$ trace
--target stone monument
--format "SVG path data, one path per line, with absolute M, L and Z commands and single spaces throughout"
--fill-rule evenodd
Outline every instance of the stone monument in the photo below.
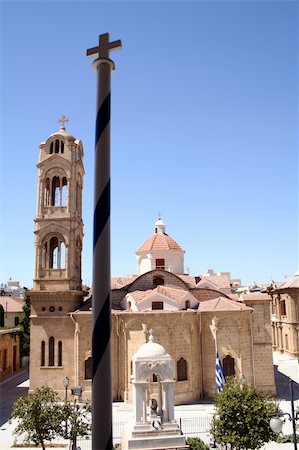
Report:
M 153 331 L 150 329 L 148 342 L 141 346 L 137 352 L 133 355 L 132 364 L 133 372 L 131 378 L 133 389 L 133 408 L 134 414 L 133 423 L 128 424 L 123 436 L 122 443 L 122 449 L 147 449 L 187 449 L 186 440 L 174 418 L 174 362 L 172 358 L 161 345 L 154 341 Z

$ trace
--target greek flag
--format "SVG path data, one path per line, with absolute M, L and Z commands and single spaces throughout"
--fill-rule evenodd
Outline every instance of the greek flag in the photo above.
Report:
M 216 386 L 219 393 L 222 391 L 223 387 L 226 382 L 223 370 L 219 356 L 218 352 L 217 350 L 216 357 L 215 378 L 216 382 Z

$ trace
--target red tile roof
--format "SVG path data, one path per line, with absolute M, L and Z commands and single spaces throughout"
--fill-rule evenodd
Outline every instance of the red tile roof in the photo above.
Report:
M 129 294 L 136 302 L 140 301 L 150 295 L 154 293 L 160 294 L 171 299 L 172 300 L 176 302 L 178 302 L 185 296 L 188 291 L 180 289 L 172 288 L 158 285 L 155 289 L 151 289 L 144 291 L 134 291 L 129 293 Z
M 248 307 L 242 303 L 222 297 L 217 298 L 200 302 L 199 307 L 199 311 L 231 311 L 250 310 L 253 308 Z
M 213 284 L 219 289 L 220 288 L 230 288 L 230 280 L 228 276 L 226 275 L 211 275 L 207 276 L 203 276 L 197 285 L 198 287 L 206 282 Z
M 165 233 L 164 234 L 160 233 L 158 233 L 149 237 L 139 248 L 136 253 L 155 250 L 178 250 L 183 251 L 183 250 L 175 240 Z

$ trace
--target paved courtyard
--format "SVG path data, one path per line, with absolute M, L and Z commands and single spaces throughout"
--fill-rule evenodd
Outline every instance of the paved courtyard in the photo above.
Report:
M 29 386 L 28 371 L 24 370 L 19 372 L 9 379 L 0 383 L 1 404 L 0 425 L 0 450 L 12 448 L 15 439 L 13 433 L 15 423 L 9 423 L 9 419 L 12 405 L 16 398 L 22 395 L 26 394 Z M 294 390 L 295 408 L 299 406 L 299 369 L 298 360 L 278 353 L 274 353 L 274 362 L 277 393 L 280 399 L 280 406 L 283 412 L 291 412 L 291 407 L 289 385 L 289 377 L 294 381 Z M 208 428 L 206 420 L 213 414 L 214 407 L 212 403 L 204 402 L 194 404 L 175 406 L 175 417 L 179 423 L 181 419 L 182 428 L 187 427 L 192 431 L 192 422 L 197 424 L 201 427 L 202 431 L 200 435 L 208 444 L 210 436 L 204 431 Z M 121 434 L 121 424 L 130 421 L 132 417 L 132 405 L 120 402 L 113 404 L 113 410 L 114 432 L 117 436 Z M 283 444 L 269 443 L 263 446 L 263 450 L 290 450 L 294 448 L 294 444 Z M 78 444 L 82 450 L 91 450 L 90 441 L 79 440 Z M 287 420 L 283 428 L 283 434 L 292 434 L 292 427 L 290 421 Z M 60 450 L 68 448 L 68 442 L 59 440 L 62 446 L 55 450 Z

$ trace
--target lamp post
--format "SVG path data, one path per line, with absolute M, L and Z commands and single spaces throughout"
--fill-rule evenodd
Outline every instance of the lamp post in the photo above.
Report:
M 78 414 L 79 407 L 76 404 L 76 396 L 79 400 L 82 394 L 82 387 L 80 386 L 75 386 L 71 391 L 74 398 L 73 413 L 73 417 L 71 427 L 72 450 L 78 450 L 77 447 L 77 432 L 76 428 L 77 424 Z
M 294 450 L 297 450 L 296 424 L 296 422 L 299 418 L 299 413 L 295 413 L 294 403 L 293 386 L 293 381 L 291 378 L 289 381 L 290 390 L 291 402 L 291 414 L 287 413 L 281 413 L 273 416 L 270 421 L 270 426 L 273 432 L 278 433 L 282 432 L 282 428 L 284 421 L 279 417 L 287 415 L 289 419 L 291 421 L 292 421 L 293 432 L 294 446 Z
M 64 377 L 63 382 L 63 384 L 65 388 L 65 403 L 67 400 L 67 391 L 69 384 L 69 379 L 66 375 L 66 377 Z

